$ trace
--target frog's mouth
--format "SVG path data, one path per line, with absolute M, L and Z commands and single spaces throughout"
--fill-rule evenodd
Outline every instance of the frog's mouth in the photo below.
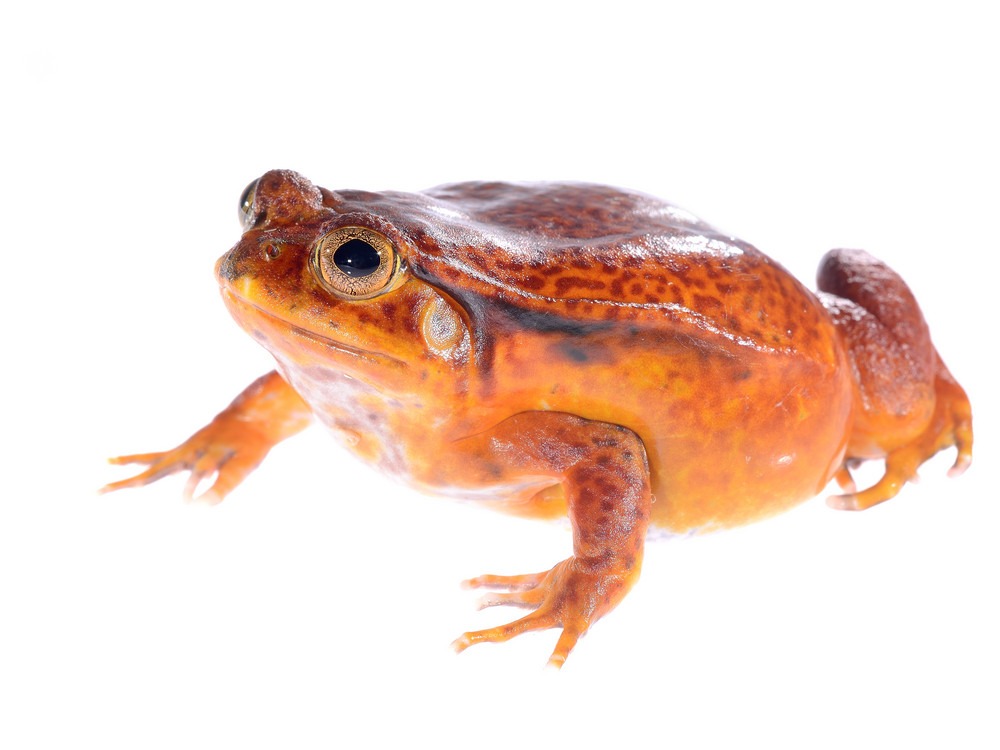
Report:
M 242 297 L 225 285 L 220 290 L 226 307 L 238 324 L 274 355 L 281 355 L 303 365 L 313 363 L 341 370 L 346 374 L 366 379 L 376 370 L 382 372 L 388 369 L 399 371 L 407 369 L 406 362 L 387 354 L 359 349 L 313 332 Z

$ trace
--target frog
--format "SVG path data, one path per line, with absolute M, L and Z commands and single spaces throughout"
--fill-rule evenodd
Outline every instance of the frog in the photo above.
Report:
M 355 456 L 416 490 L 470 500 L 528 519 L 569 519 L 572 553 L 549 570 L 523 575 L 480 575 L 463 583 L 483 592 L 481 607 L 512 606 L 528 612 L 507 624 L 462 634 L 453 644 L 456 651 L 542 629 L 562 629 L 548 663 L 558 668 L 595 622 L 619 605 L 639 578 L 647 537 L 706 533 L 764 520 L 819 494 L 834 480 L 841 489 L 827 503 L 840 510 L 864 510 L 896 496 L 926 460 L 947 447 L 958 449 L 950 474 L 958 475 L 972 463 L 971 401 L 939 356 L 913 293 L 899 275 L 864 250 L 836 249 L 822 257 L 814 293 L 756 247 L 715 229 L 684 209 L 641 192 L 588 183 L 461 182 L 419 192 L 328 190 L 289 170 L 271 170 L 247 186 L 240 199 L 241 238 L 214 266 L 224 304 L 236 322 L 273 355 L 277 368 L 256 380 L 208 424 L 171 451 L 119 456 L 112 463 L 145 465 L 139 474 L 105 485 L 104 492 L 141 486 L 175 473 L 188 473 L 184 496 L 214 505 L 231 493 L 278 444 L 318 421 Z M 881 479 L 859 491 L 852 471 L 870 459 L 885 461 Z

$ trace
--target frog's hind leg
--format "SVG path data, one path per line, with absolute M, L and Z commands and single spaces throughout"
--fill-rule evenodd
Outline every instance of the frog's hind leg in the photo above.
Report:
M 931 341 L 927 324 L 908 285 L 893 270 L 862 250 L 833 250 L 823 258 L 818 273 L 819 297 L 839 329 L 846 344 L 855 384 L 855 414 L 844 462 L 837 475 L 838 484 L 849 493 L 829 498 L 829 505 L 841 509 L 865 509 L 895 496 L 906 482 L 915 478 L 920 465 L 940 450 L 956 444 L 959 454 L 949 474 L 959 475 L 971 462 L 972 435 L 970 403 L 965 393 L 943 363 Z M 885 474 L 875 485 L 857 493 L 849 469 L 864 460 L 885 457 Z

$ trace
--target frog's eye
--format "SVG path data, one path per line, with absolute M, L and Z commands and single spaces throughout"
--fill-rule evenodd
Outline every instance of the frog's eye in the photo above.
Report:
M 324 236 L 317 244 L 314 254 L 314 264 L 320 278 L 326 286 L 339 295 L 354 299 L 364 299 L 377 295 L 389 286 L 399 265 L 398 256 L 389 240 L 378 232 L 363 227 L 351 226 L 337 229 Z
M 239 219 L 245 231 L 253 224 L 255 217 L 253 210 L 253 204 L 259 179 L 248 184 L 241 195 L 239 202 Z

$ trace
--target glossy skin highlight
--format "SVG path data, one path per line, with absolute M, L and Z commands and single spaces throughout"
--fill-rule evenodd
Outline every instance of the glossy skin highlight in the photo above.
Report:
M 294 172 L 275 170 L 257 180 L 243 201 L 244 235 L 216 266 L 224 300 L 235 320 L 275 356 L 278 371 L 262 378 L 190 441 L 167 453 L 122 457 L 150 464 L 150 470 L 107 489 L 141 485 L 175 471 L 192 470 L 190 488 L 217 469 L 209 499 L 218 501 L 247 475 L 273 445 L 307 426 L 313 414 L 358 456 L 398 479 L 421 489 L 476 499 L 502 510 L 539 519 L 568 515 L 573 528 L 573 555 L 549 571 L 525 576 L 480 576 L 469 585 L 508 591 L 484 601 L 533 610 L 510 625 L 461 636 L 455 646 L 506 639 L 531 628 L 562 627 L 552 662 L 560 665 L 589 625 L 620 602 L 638 578 L 645 537 L 652 527 L 675 533 L 703 532 L 757 521 L 813 496 L 835 477 L 848 493 L 831 499 L 836 508 L 864 508 L 893 496 L 923 461 L 946 446 L 958 445 L 957 474 L 971 461 L 971 414 L 967 397 L 940 360 L 911 292 L 894 272 L 862 251 L 831 251 L 821 263 L 818 297 L 751 245 L 721 234 L 681 209 L 648 196 L 596 185 L 461 183 L 416 194 L 321 190 Z M 369 238 L 385 265 L 361 279 L 336 250 L 349 237 Z M 856 493 L 848 469 L 859 460 L 886 457 L 886 477 L 874 487 Z

